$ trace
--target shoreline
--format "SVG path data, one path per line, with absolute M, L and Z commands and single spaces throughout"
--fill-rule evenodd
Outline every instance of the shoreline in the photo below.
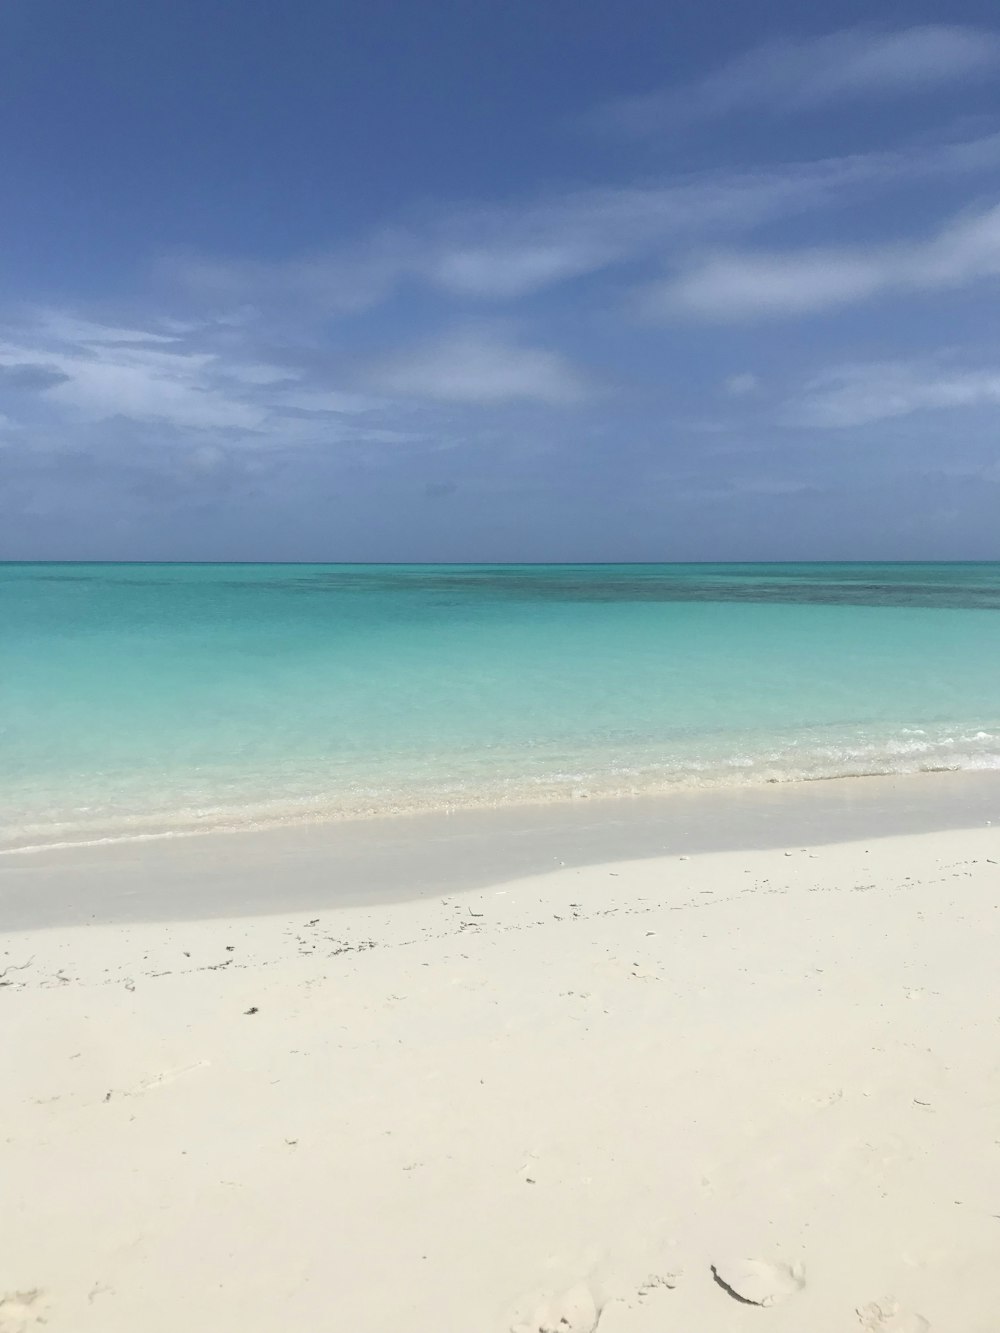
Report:
M 842 797 L 750 804 L 734 827 L 720 827 L 720 812 L 650 824 L 646 858 L 585 859 L 644 826 L 625 821 L 581 846 L 582 863 L 503 875 L 497 849 L 515 843 L 545 857 L 574 830 L 533 827 L 507 837 L 456 837 L 416 867 L 413 842 L 392 844 L 398 880 L 454 862 L 450 883 L 402 898 L 369 895 L 351 904 L 325 839 L 277 839 L 254 864 L 217 840 L 183 903 L 230 874 L 209 912 L 153 919 L 147 909 L 194 861 L 126 856 L 111 876 L 131 892 L 106 917 L 7 932 L 0 941 L 8 1072 L 0 1087 L 5 1208 L 0 1216 L 0 1325 L 62 1333 L 167 1333 L 179 1327 L 237 1333 L 340 1326 L 358 1333 L 540 1333 L 659 1333 L 668 1328 L 777 1333 L 992 1333 L 995 1323 L 998 1157 L 995 964 L 1000 937 L 1000 826 L 916 832 L 920 820 L 984 820 L 1000 806 L 1000 784 L 974 794 L 940 784 Z M 36 899 L 56 895 L 64 910 L 115 867 L 110 856 L 35 859 L 28 880 Z M 760 849 L 656 853 L 654 836 L 691 846 L 708 837 L 773 843 Z M 851 841 L 775 840 L 780 831 L 846 831 L 859 818 L 876 832 Z M 475 883 L 476 856 L 493 849 L 493 878 Z M 251 898 L 247 887 L 274 879 L 281 894 Z M 299 908 L 294 886 L 311 865 L 314 877 Z
M 598 806 L 632 802 L 666 802 L 678 797 L 709 797 L 760 790 L 769 787 L 789 788 L 813 783 L 856 782 L 871 779 L 903 780 L 948 774 L 1000 774 L 1000 766 L 968 767 L 943 764 L 926 768 L 809 774 L 799 773 L 785 777 L 723 778 L 695 783 L 680 779 L 627 790 L 589 787 L 538 790 L 532 799 L 521 794 L 511 799 L 486 798 L 448 799 L 410 805 L 321 807 L 300 806 L 294 814 L 260 814 L 237 816 L 235 811 L 216 810 L 196 817 L 186 812 L 177 812 L 168 826 L 166 816 L 143 816 L 144 823 L 131 832 L 121 832 L 119 827 L 95 825 L 90 836 L 0 846 L 0 859 L 49 852 L 75 851 L 95 847 L 151 843 L 209 836 L 253 834 L 377 821 L 499 814 L 537 808 L 567 807 L 582 801 Z M 28 825 L 30 833 L 43 835 L 45 825 Z M 69 827 L 60 822 L 60 831 Z
M 119 845 L 139 844 L 218 835 L 250 834 L 378 821 L 514 812 L 529 808 L 563 807 L 583 801 L 603 806 L 621 802 L 668 801 L 676 797 L 711 796 L 773 787 L 788 788 L 814 783 L 855 782 L 870 779 L 911 779 L 946 774 L 1000 774 L 1000 764 L 942 764 L 925 767 L 863 770 L 844 772 L 795 772 L 785 776 L 720 776 L 695 782 L 685 775 L 640 786 L 603 788 L 599 785 L 542 784 L 510 794 L 455 797 L 453 792 L 437 791 L 436 799 L 394 803 L 383 805 L 344 804 L 312 805 L 307 801 L 296 802 L 293 809 L 278 814 L 274 805 L 249 804 L 236 808 L 219 807 L 197 813 L 185 809 L 166 814 L 149 813 L 129 819 L 84 825 L 58 820 L 59 835 L 50 837 L 51 824 L 30 823 L 19 828 L 15 842 L 0 846 L 0 862 L 6 857 Z M 41 837 L 44 841 L 23 841 L 31 837 Z
M 598 865 L 616 860 L 819 844 L 1000 824 L 1000 773 L 960 771 L 842 779 L 674 792 L 666 796 L 583 800 L 523 806 L 395 816 L 37 850 L 0 856 L 0 923 L 10 929 L 121 921 L 194 919 L 394 902 L 486 887 L 506 880 L 569 866 Z

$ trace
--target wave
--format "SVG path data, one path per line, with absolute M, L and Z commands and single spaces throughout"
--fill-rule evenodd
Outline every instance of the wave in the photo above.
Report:
M 319 776 L 302 775 L 294 791 L 262 796 L 268 775 L 254 774 L 241 795 L 230 777 L 195 803 L 170 792 L 142 792 L 141 809 L 128 802 L 128 784 L 99 811 L 63 798 L 58 807 L 11 810 L 0 846 L 0 856 L 191 837 L 212 833 L 238 833 L 354 820 L 588 800 L 659 796 L 683 791 L 951 771 L 1000 772 L 1000 727 L 930 728 L 911 726 L 877 739 L 807 732 L 726 744 L 720 737 L 691 739 L 685 750 L 663 754 L 650 744 L 563 756 L 558 764 L 532 751 L 533 771 L 525 771 L 526 751 L 502 756 L 492 751 L 487 762 L 471 765 L 468 756 L 456 756 L 453 766 L 439 755 L 435 773 L 382 770 L 368 779 L 330 789 Z

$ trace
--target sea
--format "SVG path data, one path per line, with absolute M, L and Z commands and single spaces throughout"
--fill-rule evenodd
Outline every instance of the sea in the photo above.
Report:
M 386 565 L 0 563 L 0 847 L 4 852 L 382 815 L 655 794 L 688 789 L 952 769 L 1000 769 L 1000 564 Z

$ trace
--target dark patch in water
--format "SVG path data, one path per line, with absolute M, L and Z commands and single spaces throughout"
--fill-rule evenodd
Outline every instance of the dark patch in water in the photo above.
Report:
M 303 568 L 291 566 L 286 574 L 234 575 L 234 567 L 218 566 L 203 580 L 190 578 L 190 566 L 160 566 L 156 575 L 137 575 L 135 566 L 109 566 L 59 569 L 9 566 L 16 579 L 50 583 L 87 583 L 117 588 L 124 595 L 129 588 L 216 594 L 222 588 L 234 595 L 287 594 L 313 597 L 387 595 L 417 598 L 436 608 L 461 607 L 499 601 L 547 604 L 626 603 L 726 603 L 1000 610 L 1000 564 L 979 565 L 627 566 L 510 566 L 470 567 L 392 566 Z

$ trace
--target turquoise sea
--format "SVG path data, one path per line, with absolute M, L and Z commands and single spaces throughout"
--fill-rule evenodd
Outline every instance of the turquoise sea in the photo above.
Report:
M 405 811 L 666 791 L 680 786 L 762 782 L 947 768 L 1000 768 L 1000 564 L 503 566 L 144 565 L 0 564 L 0 847 L 8 849 Z

